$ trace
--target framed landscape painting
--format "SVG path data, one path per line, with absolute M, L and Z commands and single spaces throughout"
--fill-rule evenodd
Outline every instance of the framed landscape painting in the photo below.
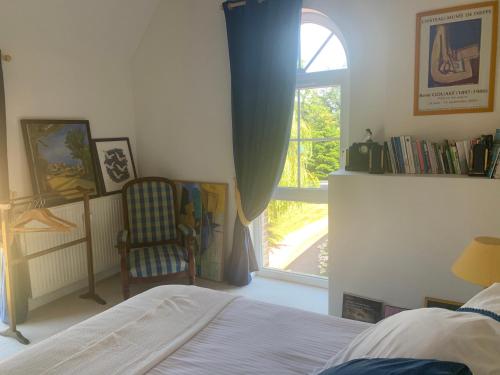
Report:
M 121 191 L 123 186 L 128 182 L 138 177 L 137 176 L 129 140 L 128 138 L 108 138 L 104 139 L 94 139 L 93 144 L 98 166 L 102 192 L 106 195 L 113 194 Z
M 180 223 L 188 225 L 195 229 L 196 233 L 196 249 L 195 253 L 197 273 L 199 277 L 219 282 L 224 280 L 224 241 L 226 226 L 227 204 L 227 197 L 228 185 L 225 183 L 214 183 L 179 181 L 175 181 L 177 193 L 177 203 Z
M 498 7 L 497 1 L 491 1 L 419 13 L 417 18 L 415 64 L 414 115 L 430 115 L 481 112 L 493 112 L 495 84 L 497 39 Z
M 94 160 L 90 144 L 90 131 L 89 122 L 85 120 L 48 120 L 26 119 L 21 121 L 22 128 L 34 192 L 36 194 L 57 192 L 76 188 L 81 188 L 96 192 L 90 196 L 96 196 L 98 191 L 94 166 Z M 50 205 L 67 203 L 81 198 L 81 194 L 70 192 L 60 193 L 60 199 L 55 199 Z

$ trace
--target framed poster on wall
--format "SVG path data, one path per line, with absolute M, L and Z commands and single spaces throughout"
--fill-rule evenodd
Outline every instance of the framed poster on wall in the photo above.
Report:
M 497 1 L 491 1 L 425 12 L 417 14 L 415 66 L 414 115 L 430 115 L 481 112 L 493 112 L 495 83 L 498 11 Z

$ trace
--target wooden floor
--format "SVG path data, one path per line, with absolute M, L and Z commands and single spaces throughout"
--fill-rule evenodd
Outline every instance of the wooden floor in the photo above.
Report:
M 17 327 L 32 343 L 36 343 L 109 308 L 121 302 L 122 300 L 119 275 L 117 275 L 97 283 L 97 293 L 107 301 L 107 305 L 101 306 L 89 300 L 83 300 L 77 297 L 81 292 L 71 294 L 30 312 L 28 321 Z M 229 285 L 201 280 L 196 281 L 198 286 L 221 290 L 258 300 L 320 313 L 327 314 L 328 308 L 328 293 L 326 289 L 312 287 L 259 277 L 256 277 L 250 285 L 242 288 L 233 287 Z M 26 348 L 12 339 L 0 337 L 0 361 Z M 134 295 L 152 286 L 134 286 L 131 288 Z M 1 322 L 0 330 L 7 328 Z

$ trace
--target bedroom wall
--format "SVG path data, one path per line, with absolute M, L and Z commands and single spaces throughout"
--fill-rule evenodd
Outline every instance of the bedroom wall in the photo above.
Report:
M 226 255 L 230 252 L 235 212 L 233 190 L 234 167 L 233 162 L 230 100 L 230 77 L 224 16 L 220 0 L 183 0 L 161 2 L 135 54 L 133 61 L 133 71 L 138 153 L 140 157 L 139 167 L 143 175 L 158 175 L 176 179 L 229 183 L 228 223 L 225 241 Z
M 422 308 L 425 296 L 443 299 L 465 302 L 482 289 L 458 278 L 451 271 L 452 265 L 473 238 L 479 236 L 500 236 L 500 181 L 462 177 L 396 176 L 341 173 L 330 176 L 330 278 L 330 314 L 341 315 L 343 292 L 383 301 L 391 305 L 408 308 Z
M 497 198 L 495 182 L 487 181 L 483 184 L 463 178 L 409 178 L 376 177 L 367 175 L 363 178 L 337 177 L 330 178 L 330 200 L 330 255 L 332 266 L 330 273 L 330 313 L 340 314 L 342 291 L 348 291 L 401 306 L 419 307 L 425 295 L 465 301 L 479 289 L 454 277 L 450 271 L 451 264 L 469 240 L 478 235 L 498 236 L 498 218 L 490 213 Z M 500 123 L 500 96 L 497 89 L 494 112 L 490 113 L 413 117 L 413 91 L 415 28 L 416 14 L 422 11 L 465 4 L 458 0 L 420 0 L 416 1 L 382 0 L 374 2 L 364 1 L 340 1 L 316 0 L 324 12 L 334 19 L 341 29 L 347 42 L 351 57 L 351 89 L 349 134 L 350 142 L 359 141 L 365 127 L 374 127 L 376 140 L 381 141 L 393 135 L 411 135 L 432 140 L 472 138 L 485 133 L 493 133 Z M 500 62 L 497 57 L 497 74 Z M 441 220 L 445 215 L 449 220 Z
M 20 118 L 81 118 L 89 120 L 93 137 L 105 137 L 128 136 L 135 146 L 135 130 L 130 60 L 159 0 L 110 0 L 103 2 L 99 0 L 78 1 L 74 0 L 0 0 L 0 47 L 4 53 L 11 53 L 13 60 L 7 64 L 3 61 L 7 116 L 9 169 L 11 189 L 18 194 L 30 194 L 31 187 L 20 123 Z
M 379 141 L 394 135 L 412 135 L 434 140 L 449 138 L 463 139 L 494 131 L 500 122 L 500 95 L 496 95 L 495 112 L 475 114 L 413 117 L 413 94 L 415 34 L 416 14 L 423 11 L 479 2 L 480 0 L 467 1 L 455 0 L 420 0 L 416 1 L 384 0 L 371 1 L 363 0 L 304 0 L 304 5 L 315 7 L 331 17 L 341 30 L 346 41 L 351 65 L 351 87 L 349 119 L 348 127 L 350 143 L 358 141 L 362 138 L 365 128 L 370 127 Z M 497 58 L 497 74 L 500 66 L 500 59 Z

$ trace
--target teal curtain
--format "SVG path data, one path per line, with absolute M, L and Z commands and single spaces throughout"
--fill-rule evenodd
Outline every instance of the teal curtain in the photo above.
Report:
M 241 195 L 241 206 L 245 217 L 249 222 L 257 217 L 265 210 L 280 179 L 287 153 L 293 112 L 296 75 L 299 51 L 299 37 L 302 0 L 246 0 L 245 5 L 230 6 L 239 1 L 228 1 L 223 4 L 225 13 L 231 72 L 233 151 L 237 185 Z M 235 222 L 232 251 L 226 277 L 231 284 L 241 286 L 251 282 L 251 273 L 258 268 L 249 229 L 238 217 Z

